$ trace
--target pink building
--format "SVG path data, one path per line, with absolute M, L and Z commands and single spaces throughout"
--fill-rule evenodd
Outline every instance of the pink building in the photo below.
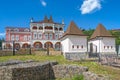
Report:
M 64 24 L 63 20 L 62 23 L 57 23 L 53 21 L 52 16 L 50 16 L 49 20 L 46 15 L 44 18 L 45 19 L 41 21 L 37 21 L 37 22 L 32 19 L 31 20 L 30 24 L 30 28 L 26 28 L 10 27 L 6 27 L 6 39 L 5 43 L 4 41 L 2 45 L 3 49 L 12 49 L 13 45 L 13 41 L 16 43 L 14 44 L 16 49 L 25 48 L 29 48 L 31 46 L 32 48 L 41 49 L 46 48 L 48 45 L 51 49 L 52 48 L 59 50 L 60 50 L 61 46 L 60 40 L 58 40 L 61 36 L 62 38 L 62 36 L 64 32 Z

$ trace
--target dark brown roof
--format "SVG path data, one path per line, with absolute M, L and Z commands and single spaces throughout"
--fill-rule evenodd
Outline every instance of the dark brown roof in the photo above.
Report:
M 51 23 L 53 23 L 53 20 L 51 15 L 49 21 Z
M 44 21 L 43 22 L 47 23 L 48 21 L 48 20 L 47 16 L 44 16 Z
M 98 37 L 112 37 L 112 36 L 109 31 L 107 31 L 105 27 L 101 24 L 98 24 L 97 28 L 96 29 L 92 35 L 90 39 L 92 39 Z
M 70 23 L 68 28 L 66 32 L 65 32 L 63 36 L 68 35 L 76 35 L 85 36 L 82 31 L 82 30 L 79 29 L 76 24 L 72 21 L 70 22 L 72 23 Z
M 49 20 L 47 17 L 48 16 L 45 16 L 43 22 L 46 23 L 53 23 L 53 20 L 51 15 Z

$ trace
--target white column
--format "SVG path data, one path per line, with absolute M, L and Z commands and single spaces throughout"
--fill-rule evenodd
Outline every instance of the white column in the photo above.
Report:
M 37 31 L 38 33 L 39 26 L 37 23 Z
M 55 33 L 55 24 L 53 24 L 53 33 Z
M 60 25 L 58 25 L 58 33 L 59 31 Z
M 45 31 L 44 32 L 45 24 L 43 24 L 43 34 Z

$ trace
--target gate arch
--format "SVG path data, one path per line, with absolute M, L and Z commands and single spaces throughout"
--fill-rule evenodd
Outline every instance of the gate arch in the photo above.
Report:
M 52 42 L 46 42 L 44 45 L 45 48 L 50 47 L 48 48 L 53 48 L 53 46 Z
M 22 46 L 22 48 L 28 48 L 29 46 L 29 44 L 28 43 L 24 43 Z
M 61 46 L 61 43 L 60 42 L 56 42 L 55 47 L 56 50 L 60 50 Z
M 42 48 L 42 43 L 40 42 L 35 42 L 34 44 L 34 48 Z
M 20 44 L 19 43 L 15 43 L 14 46 L 14 48 L 18 50 L 19 48 L 20 50 Z

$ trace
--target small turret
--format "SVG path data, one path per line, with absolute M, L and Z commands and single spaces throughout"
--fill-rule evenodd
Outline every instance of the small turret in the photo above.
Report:
M 62 20 L 62 24 L 64 24 L 64 20 Z
M 30 21 L 31 22 L 33 22 L 33 16 Z
M 46 15 L 44 18 L 44 22 L 48 22 L 48 19 Z
M 51 15 L 49 21 L 51 23 L 53 23 L 53 20 Z

